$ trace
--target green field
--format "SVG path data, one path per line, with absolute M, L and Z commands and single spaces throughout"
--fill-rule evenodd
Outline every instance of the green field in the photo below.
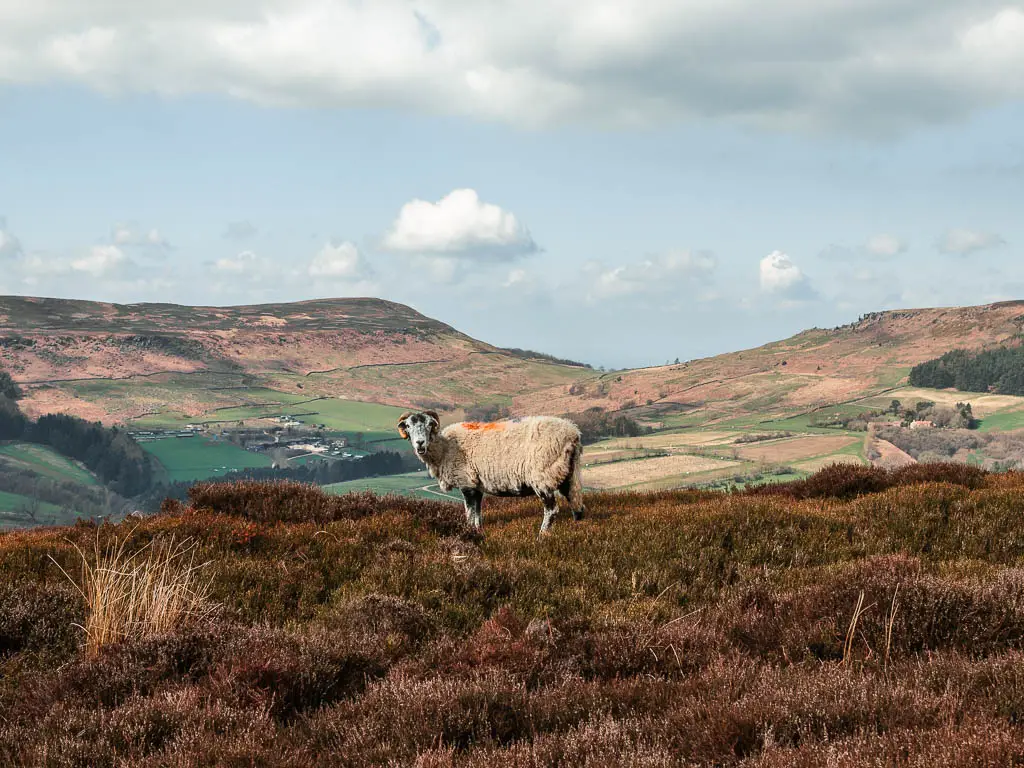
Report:
M 182 382 L 173 386 L 150 384 L 151 394 L 158 397 L 162 395 L 163 402 L 172 402 L 179 397 L 186 394 L 193 398 L 199 398 L 199 405 L 210 405 L 200 414 L 188 415 L 177 411 L 167 410 L 134 419 L 131 423 L 133 427 L 143 429 L 175 429 L 188 423 L 203 422 L 228 422 L 249 419 L 274 417 L 297 411 L 316 410 L 304 406 L 312 400 L 308 396 L 281 392 L 263 387 L 240 387 L 221 390 L 205 390 L 186 386 L 189 382 Z M 218 405 L 229 397 L 228 392 L 232 393 L 228 402 L 244 402 L 239 405 Z
M 36 524 L 25 517 L 17 514 L 18 509 L 31 508 L 35 510 L 38 522 L 46 524 L 67 524 L 73 521 L 73 516 L 69 517 L 63 513 L 59 506 L 36 500 L 26 496 L 0 491 L 0 530 L 13 528 L 24 527 Z
M 175 438 L 174 437 L 142 442 L 142 447 L 159 461 L 170 481 L 191 481 L 226 475 L 230 470 L 257 467 L 269 467 L 273 463 L 268 456 L 247 451 L 226 441 L 212 441 L 199 437 Z
M 442 494 L 436 483 L 425 471 L 373 478 L 365 478 L 323 486 L 323 490 L 336 495 L 342 495 L 346 493 L 370 490 L 378 494 L 396 493 L 402 495 L 408 495 L 435 500 L 441 500 L 440 494 L 447 496 L 453 500 L 462 501 L 461 494 L 454 492 L 447 494 Z M 429 486 L 434 492 L 423 490 L 424 486 Z
M 981 421 L 979 428 L 982 431 L 1009 431 L 1013 430 L 1024 429 L 1024 410 L 1019 410 L 1015 411 L 999 412 L 986 415 Z
M 286 415 L 307 414 L 298 418 L 305 423 L 322 423 L 332 432 L 349 433 L 363 432 L 370 439 L 384 439 L 394 436 L 394 426 L 404 409 L 398 407 L 334 398 L 314 398 L 262 388 L 240 389 L 233 391 L 238 399 L 246 401 L 243 405 L 211 408 L 200 415 L 188 415 L 170 410 L 144 416 L 130 422 L 134 429 L 175 429 L 188 423 L 229 424 L 247 420 L 273 418 Z M 197 390 L 189 390 L 189 393 L 203 394 Z
M 17 468 L 26 469 L 58 481 L 68 481 L 90 486 L 100 485 L 97 478 L 84 468 L 48 447 L 29 443 L 9 443 L 0 446 L 0 461 Z

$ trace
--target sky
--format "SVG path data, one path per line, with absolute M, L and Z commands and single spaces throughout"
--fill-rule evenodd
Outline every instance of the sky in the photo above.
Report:
M 978 304 L 1024 297 L 1024 3 L 982 0 L 473 0 L 202 0 L 0 0 L 0 293 L 113 301 L 229 305 L 369 295 L 399 301 L 493 344 L 529 348 L 609 367 L 634 367 L 752 347 L 812 327 L 833 327 L 880 309 Z

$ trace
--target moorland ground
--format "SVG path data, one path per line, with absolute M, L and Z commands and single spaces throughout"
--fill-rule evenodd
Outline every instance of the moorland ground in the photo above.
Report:
M 167 504 L 162 514 L 136 522 L 0 533 L 0 763 L 29 766 L 343 765 L 348 766 L 715 766 L 1010 766 L 1024 750 L 1024 538 L 1020 524 L 1024 479 L 1020 473 L 989 474 L 964 464 L 917 465 L 893 473 L 864 467 L 833 467 L 806 480 L 730 494 L 704 491 L 589 494 L 585 521 L 560 520 L 549 536 L 538 540 L 536 501 L 488 500 L 483 534 L 465 528 L 460 505 L 397 496 L 329 495 L 309 486 L 251 483 L 196 486 L 188 505 Z M 208 585 L 202 608 L 153 633 L 134 629 L 94 645 L 78 626 L 96 627 L 76 586 L 95 563 L 94 547 L 119 544 L 140 557 L 172 539 L 195 544 L 195 586 Z

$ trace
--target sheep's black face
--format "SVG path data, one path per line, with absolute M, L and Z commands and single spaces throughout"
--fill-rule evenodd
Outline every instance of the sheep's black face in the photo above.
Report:
M 436 435 L 439 427 L 439 418 L 434 411 L 404 414 L 398 422 L 398 431 L 403 438 L 409 440 L 415 452 L 421 459 L 425 457 L 430 444 Z

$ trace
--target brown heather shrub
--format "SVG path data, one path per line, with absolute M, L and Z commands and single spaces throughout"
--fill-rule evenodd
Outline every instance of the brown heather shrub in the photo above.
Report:
M 264 710 L 280 720 L 290 720 L 299 713 L 313 710 L 360 693 L 368 681 L 382 676 L 386 670 L 381 648 L 374 646 L 371 636 L 354 643 L 352 638 L 318 631 L 297 635 L 279 630 L 251 628 L 228 644 L 227 652 L 210 674 L 210 686 L 216 696 L 245 707 Z
M 65 657 L 71 654 L 79 646 L 80 632 L 75 625 L 84 622 L 84 612 L 80 596 L 71 584 L 26 582 L 0 583 L 0 663 L 12 653 L 29 652 Z
M 189 488 L 189 505 L 197 509 L 207 509 L 220 514 L 237 516 L 260 522 L 315 522 L 321 524 L 339 520 L 356 520 L 386 511 L 391 514 L 407 514 L 434 533 L 440 535 L 455 535 L 469 532 L 462 512 L 454 505 L 396 495 L 381 497 L 371 492 L 353 493 L 339 496 L 326 493 L 316 485 L 289 481 L 240 481 L 232 483 L 199 483 Z M 163 511 L 172 514 L 180 512 L 181 505 L 167 504 Z
M 891 470 L 881 467 L 873 467 L 842 463 L 838 463 L 826 467 L 808 478 L 791 482 L 753 486 L 744 490 L 745 494 L 757 496 L 784 496 L 796 499 L 825 498 L 848 499 L 864 494 L 875 493 L 894 487 L 923 483 L 949 483 L 973 489 L 983 487 L 988 473 L 980 468 L 966 464 L 950 463 L 925 463 L 913 464 Z
M 786 490 L 731 494 L 700 491 L 589 495 L 586 521 L 557 523 L 550 537 L 537 539 L 538 504 L 530 500 L 489 500 L 482 535 L 464 529 L 460 505 L 377 496 L 330 497 L 306 486 L 252 483 L 197 488 L 188 505 L 166 505 L 165 513 L 134 523 L 0 534 L 0 765 L 43 766 L 493 766 L 624 766 L 1011 765 L 1024 750 L 1024 473 L 995 475 L 945 465 L 898 473 L 828 470 Z M 118 638 L 89 656 L 81 646 L 84 603 L 60 569 L 72 574 L 91 545 L 145 553 L 172 538 L 194 540 L 196 562 L 209 562 L 210 599 L 221 607 L 217 615 Z

